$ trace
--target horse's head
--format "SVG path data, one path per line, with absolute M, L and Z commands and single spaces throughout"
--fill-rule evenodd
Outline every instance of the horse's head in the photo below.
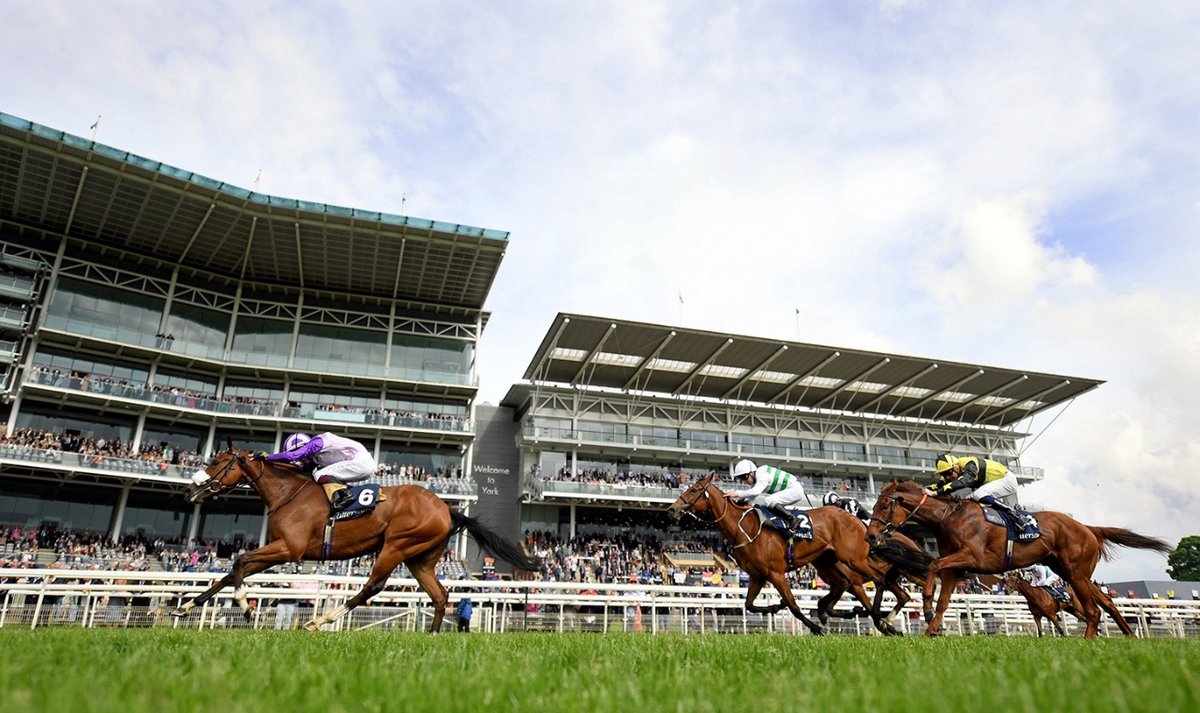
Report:
M 201 502 L 229 488 L 233 487 L 246 478 L 246 466 L 251 454 L 232 448 L 217 454 L 204 468 L 196 471 L 191 477 L 192 484 L 188 488 L 186 494 L 188 502 L 196 503 Z
M 905 481 L 893 480 L 882 488 L 875 503 L 867 531 L 867 540 L 870 545 L 875 546 L 880 544 L 900 527 L 908 522 L 924 502 L 927 496 L 922 487 L 914 481 Z
M 707 512 L 711 507 L 709 489 L 712 485 L 713 478 L 712 474 L 708 474 L 691 484 L 671 505 L 668 511 L 676 521 L 684 514 L 696 516 L 700 513 Z

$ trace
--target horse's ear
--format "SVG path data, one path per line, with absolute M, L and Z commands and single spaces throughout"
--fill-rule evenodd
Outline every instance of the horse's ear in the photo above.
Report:
M 227 439 L 228 450 L 232 452 L 234 450 L 234 446 L 233 441 L 231 436 L 230 435 Z

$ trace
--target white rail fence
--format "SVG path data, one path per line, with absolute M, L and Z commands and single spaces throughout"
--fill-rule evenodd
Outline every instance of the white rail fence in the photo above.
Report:
M 0 627 L 124 627 L 293 629 L 317 614 L 335 609 L 360 590 L 364 577 L 258 574 L 247 581 L 246 593 L 255 609 L 247 621 L 228 588 L 184 618 L 172 618 L 168 612 L 224 575 L 217 573 L 120 572 L 47 569 L 0 569 Z M 519 581 L 443 580 L 451 595 L 443 630 L 455 628 L 454 604 L 468 596 L 474 603 L 471 631 L 631 632 L 691 634 L 773 632 L 807 636 L 810 632 L 786 610 L 774 615 L 751 614 L 743 609 L 745 589 L 722 587 L 697 587 Z M 1036 636 L 1032 615 L 1019 595 L 955 595 L 942 630 L 949 635 Z M 433 607 L 413 579 L 392 578 L 386 589 L 365 605 L 324 628 L 331 630 L 425 630 L 431 626 Z M 1115 599 L 1120 610 L 1139 637 L 1200 638 L 1200 601 Z M 919 634 L 924 630 L 919 593 L 893 622 L 905 634 Z M 862 636 L 876 633 L 868 617 L 830 620 L 827 632 Z M 794 590 L 802 609 L 811 617 L 823 590 Z M 1060 617 L 1069 635 L 1083 635 L 1083 624 L 1065 613 Z M 1108 614 L 1102 615 L 1101 636 L 1121 636 Z M 777 594 L 763 592 L 757 602 L 768 605 L 779 601 Z M 837 609 L 847 611 L 858 605 L 844 596 Z M 1054 635 L 1052 623 L 1042 622 L 1046 635 Z M 889 592 L 884 601 L 888 608 L 895 602 Z

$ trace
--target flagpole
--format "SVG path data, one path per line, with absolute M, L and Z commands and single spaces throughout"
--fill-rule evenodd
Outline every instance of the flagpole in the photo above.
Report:
M 682 326 L 683 320 L 683 312 L 684 298 L 683 300 L 681 289 L 678 291 L 679 305 L 679 320 L 678 322 L 679 326 Z
M 90 128 L 92 131 L 91 139 L 93 143 L 95 142 L 97 129 L 102 115 L 98 115 L 96 121 L 92 124 Z
M 795 318 L 796 338 L 798 342 L 800 339 L 800 326 L 799 319 L 800 311 L 797 306 L 795 309 Z

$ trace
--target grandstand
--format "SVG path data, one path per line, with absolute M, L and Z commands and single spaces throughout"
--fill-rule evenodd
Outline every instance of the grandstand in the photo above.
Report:
M 563 560 L 598 557 L 591 541 L 602 542 L 604 565 L 557 573 L 561 579 L 692 581 L 706 573 L 736 584 L 732 560 L 712 534 L 682 529 L 662 513 L 689 479 L 712 472 L 723 480 L 736 459 L 747 457 L 800 474 L 814 503 L 829 489 L 856 497 L 869 506 L 887 478 L 926 478 L 936 453 L 947 450 L 1004 461 L 1024 483 L 1043 477 L 1040 468 L 1019 461 L 1029 417 L 1070 401 L 1102 383 L 1088 379 L 573 314 L 555 317 L 524 373 L 498 406 L 478 404 L 476 347 L 489 318 L 484 306 L 509 241 L 506 232 L 263 195 L 0 113 L 0 370 L 5 426 L 0 451 L 0 525 L 107 535 L 111 540 L 238 551 L 265 539 L 265 508 L 247 493 L 190 506 L 180 495 L 190 472 L 229 440 L 249 450 L 276 450 L 289 431 L 337 431 L 369 444 L 382 466 L 376 480 L 386 485 L 417 482 L 531 549 L 551 540 Z M 472 542 L 455 542 L 465 561 L 446 564 L 456 574 L 491 574 Z
M 474 351 L 489 316 L 482 308 L 508 244 L 506 232 L 263 195 L 0 113 L 0 372 L 5 426 L 0 453 L 0 524 L 106 534 L 117 541 L 133 536 L 145 542 L 226 543 L 238 549 L 265 539 L 265 507 L 251 495 L 232 495 L 197 506 L 180 497 L 187 477 L 206 456 L 229 441 L 249 450 L 277 450 L 289 431 L 337 431 L 366 443 L 376 454 L 383 484 L 418 483 L 468 511 L 478 495 L 463 466 L 474 435 L 472 410 L 478 387 Z
M 870 508 L 881 485 L 892 478 L 929 480 L 936 454 L 947 451 L 982 456 L 1005 463 L 1024 484 L 1044 477 L 1041 468 L 1019 462 L 1019 444 L 1028 434 L 1020 428 L 1036 414 L 1061 405 L 1099 385 L 1101 381 L 1004 368 L 712 332 L 578 314 L 558 314 L 532 357 L 522 382 L 511 387 L 502 403 L 519 423 L 522 521 L 572 537 L 577 532 L 613 525 L 650 531 L 675 529 L 661 513 L 689 480 L 709 472 L 724 480 L 737 459 L 747 457 L 800 475 L 814 506 L 828 490 L 857 498 Z M 694 562 L 717 566 L 717 550 Z

